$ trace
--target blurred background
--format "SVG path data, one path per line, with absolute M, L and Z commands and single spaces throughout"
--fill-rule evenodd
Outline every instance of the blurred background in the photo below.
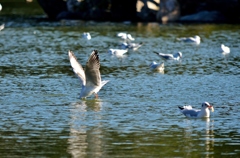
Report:
M 151 22 L 155 21 L 164 23 L 169 22 L 222 22 L 239 23 L 240 19 L 240 0 L 197 0 L 193 1 L 189 0 L 25 0 L 2 0 L 1 3 L 3 7 L 1 12 L 1 16 L 8 15 L 22 17 L 20 16 L 41 15 L 45 13 L 46 17 L 52 20 L 69 19 L 93 20 L 102 21 L 144 21 Z

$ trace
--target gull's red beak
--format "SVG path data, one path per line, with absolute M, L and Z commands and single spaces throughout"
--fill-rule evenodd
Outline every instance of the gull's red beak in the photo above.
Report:
M 212 105 L 208 106 L 209 110 L 210 108 L 213 113 L 214 111 L 214 109 Z

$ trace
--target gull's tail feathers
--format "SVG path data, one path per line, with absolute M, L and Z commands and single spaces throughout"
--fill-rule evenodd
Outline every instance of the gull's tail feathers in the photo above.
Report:
M 155 54 L 159 55 L 159 52 L 153 51 L 154 54 L 155 52 Z

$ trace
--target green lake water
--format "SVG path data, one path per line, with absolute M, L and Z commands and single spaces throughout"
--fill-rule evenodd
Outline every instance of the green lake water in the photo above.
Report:
M 1 87 L 0 104 L 0 157 L 110 157 L 216 157 L 240 157 L 240 33 L 240 25 L 222 24 L 168 24 L 164 25 L 157 23 L 121 23 L 85 21 L 78 20 L 49 22 L 43 19 L 45 15 L 36 3 L 19 3 L 19 5 L 5 1 L 0 17 L 0 24 L 4 23 L 5 27 L 0 33 L 0 83 Z M 111 80 L 99 91 L 99 100 L 91 97 L 86 100 L 80 100 L 79 95 L 81 88 L 80 82 L 73 72 L 68 59 L 68 50 L 72 50 L 84 67 L 90 54 L 95 49 L 99 51 L 101 67 L 100 69 L 103 80 Z M 118 58 L 111 56 L 106 52 L 110 48 L 118 48 L 120 40 L 116 34 L 120 32 L 128 32 L 135 38 L 135 42 L 144 42 L 143 46 L 136 51 L 129 51 L 124 58 Z M 178 106 L 189 104 L 199 109 L 204 101 L 211 103 L 215 109 L 210 118 L 204 119 L 188 119 L 178 111 Z M 180 62 L 165 62 L 165 73 L 150 72 L 149 65 L 152 61 L 163 62 L 153 51 L 171 54 L 180 51 L 184 54 Z M 202 39 L 201 45 L 187 45 L 176 40 L 177 37 L 190 36 L 199 35 Z M 228 55 L 222 55 L 220 47 L 222 43 L 230 47 L 232 52 Z M 90 32 L 92 39 L 88 41 L 81 38 L 82 32 Z

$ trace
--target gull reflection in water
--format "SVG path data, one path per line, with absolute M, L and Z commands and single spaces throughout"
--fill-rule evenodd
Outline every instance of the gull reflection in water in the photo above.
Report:
M 99 100 L 85 100 L 87 101 L 82 101 L 74 103 L 71 103 L 70 115 L 71 119 L 70 124 L 70 136 L 68 140 L 68 151 L 72 156 L 73 157 L 83 157 L 87 156 L 94 157 L 101 157 L 102 155 L 102 138 L 101 140 L 102 132 L 102 128 L 100 120 L 102 119 L 100 112 L 102 108 L 102 102 Z
M 186 119 L 185 121 L 186 125 L 184 128 L 183 137 L 183 141 L 185 145 L 186 156 L 190 157 L 192 156 L 192 152 L 196 150 L 200 150 L 204 152 L 205 157 L 210 157 L 214 152 L 214 120 L 212 120 L 209 118 L 204 118 L 202 119 Z M 204 142 L 204 143 L 201 142 L 205 141 Z M 203 132 L 204 130 L 204 134 Z
M 210 157 L 214 152 L 214 120 L 211 120 L 210 122 L 210 118 L 206 118 L 207 122 L 206 120 L 206 128 L 205 143 L 205 147 L 206 157 Z

